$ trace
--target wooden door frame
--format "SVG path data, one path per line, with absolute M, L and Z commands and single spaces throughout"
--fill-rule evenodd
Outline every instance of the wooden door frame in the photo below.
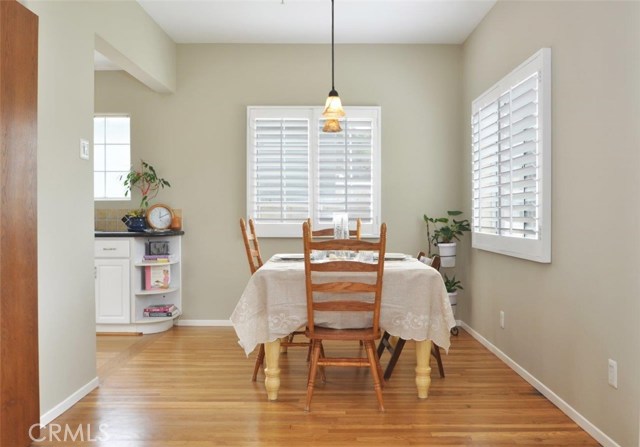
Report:
M 2 0 L 0 4 L 0 409 L 0 446 L 31 446 L 31 436 L 39 436 L 39 394 L 38 329 L 37 220 L 36 159 L 37 155 L 38 17 L 15 0 Z

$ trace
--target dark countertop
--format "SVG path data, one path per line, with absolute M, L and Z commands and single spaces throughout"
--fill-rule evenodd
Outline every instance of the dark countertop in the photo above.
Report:
M 172 230 L 170 231 L 160 231 L 156 232 L 146 231 L 142 232 L 124 231 L 95 231 L 95 237 L 146 237 L 144 238 L 153 237 L 157 237 L 178 236 L 185 235 L 183 230 L 176 231 Z

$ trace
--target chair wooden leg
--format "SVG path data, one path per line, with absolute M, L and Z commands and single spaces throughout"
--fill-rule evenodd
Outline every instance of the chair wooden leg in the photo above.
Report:
M 445 374 L 443 365 L 440 353 L 440 348 L 434 343 L 432 343 L 432 354 L 435 358 L 436 359 L 441 379 L 445 377 Z
M 326 383 L 325 367 L 323 366 L 321 366 L 319 367 L 321 379 L 322 383 Z M 317 343 L 321 344 L 320 345 L 320 358 L 325 358 L 325 354 L 323 345 L 321 341 Z
M 379 375 L 379 363 L 374 342 L 373 340 L 368 340 L 364 342 L 369 362 L 369 364 L 374 383 L 374 388 L 378 402 L 380 411 L 384 411 L 384 406 L 382 394 L 382 390 L 381 379 Z
M 315 382 L 315 378 L 317 373 L 318 363 L 318 359 L 320 358 L 321 348 L 322 346 L 320 341 L 313 340 L 313 352 L 309 372 L 307 388 L 307 393 L 305 405 L 305 411 L 310 411 L 310 405 L 314 389 Z
M 380 360 L 380 357 L 375 350 L 375 342 L 372 342 L 374 347 L 374 351 L 376 355 L 376 366 L 378 371 L 378 375 L 381 380 L 381 386 L 383 389 L 386 384 L 386 382 L 383 378 L 383 371 Z
M 257 355 L 256 360 L 254 367 L 254 373 L 253 371 L 252 381 L 255 382 L 257 378 L 258 370 L 262 367 L 264 360 L 265 355 L 265 351 L 264 344 L 260 344 L 260 347 Z
M 387 380 L 391 377 L 393 371 L 401 353 L 406 342 L 407 341 L 401 338 L 398 338 L 397 342 L 393 350 L 393 352 L 386 369 L 384 375 L 384 379 Z

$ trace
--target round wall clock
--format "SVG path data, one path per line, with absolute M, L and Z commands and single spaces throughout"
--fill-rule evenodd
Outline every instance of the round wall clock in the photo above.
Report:
M 173 215 L 173 210 L 169 206 L 162 204 L 155 204 L 147 209 L 146 215 L 146 219 L 149 226 L 150 227 L 155 230 L 164 230 L 169 229 L 172 221 Z

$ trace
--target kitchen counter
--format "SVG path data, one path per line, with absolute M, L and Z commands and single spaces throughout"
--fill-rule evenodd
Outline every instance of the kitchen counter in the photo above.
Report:
M 172 231 L 146 231 L 142 232 L 122 231 L 95 231 L 95 237 L 146 237 L 144 238 L 152 237 L 156 237 L 179 236 L 184 235 L 184 230 Z

